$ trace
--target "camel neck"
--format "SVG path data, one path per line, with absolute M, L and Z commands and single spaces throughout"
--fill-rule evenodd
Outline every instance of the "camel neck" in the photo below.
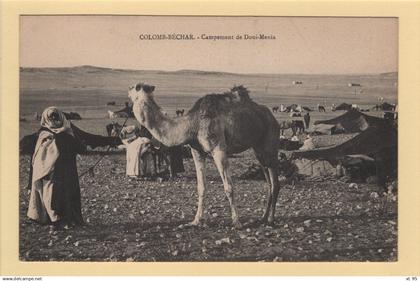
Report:
M 173 118 L 168 117 L 164 114 L 153 100 L 147 100 L 149 101 L 139 102 L 134 104 L 134 113 L 138 121 L 149 130 L 155 139 L 167 146 L 174 146 L 186 143 L 189 138 L 188 127 L 189 121 L 189 117 L 185 116 Z

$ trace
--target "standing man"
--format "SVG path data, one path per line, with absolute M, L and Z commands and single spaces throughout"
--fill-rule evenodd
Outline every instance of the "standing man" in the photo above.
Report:
M 304 116 L 305 128 L 308 129 L 309 129 L 310 121 L 310 116 L 308 111 Z

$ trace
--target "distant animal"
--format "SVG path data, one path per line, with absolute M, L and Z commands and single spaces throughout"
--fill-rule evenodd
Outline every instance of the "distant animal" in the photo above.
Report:
M 136 118 L 141 125 L 145 126 L 156 139 L 168 147 L 184 144 L 190 144 L 197 174 L 198 206 L 195 218 L 191 224 L 198 225 L 204 212 L 203 205 L 206 182 L 205 173 L 206 167 L 205 162 L 208 154 L 212 156 L 223 182 L 225 193 L 230 204 L 233 224 L 236 227 L 241 227 L 234 197 L 233 186 L 229 170 L 228 155 L 242 152 L 252 147 L 257 158 L 264 168 L 264 174 L 271 187 L 268 192 L 266 209 L 262 218 L 262 222 L 274 223 L 274 215 L 279 189 L 279 185 L 277 173 L 277 156 L 278 152 L 277 143 L 279 136 L 279 126 L 271 111 L 266 107 L 258 104 L 251 100 L 248 90 L 243 85 L 233 87 L 229 93 L 219 94 L 209 94 L 199 99 L 184 117 L 173 119 L 163 114 L 153 98 L 154 86 L 139 83 L 129 88 L 128 94 L 134 105 L 133 110 Z
M 112 102 L 107 102 L 107 105 L 110 106 L 116 105 L 116 102 L 114 101 L 110 101 Z
M 299 106 L 297 104 L 293 104 L 291 105 L 286 107 L 285 113 L 286 112 L 299 112 Z
M 292 122 L 289 120 L 288 120 L 283 121 L 279 122 L 280 134 L 282 136 L 284 136 L 284 131 L 288 129 L 292 129 Z M 293 136 L 295 133 L 296 132 L 293 132 Z
M 304 83 L 301 81 L 293 81 L 293 83 L 292 81 L 293 85 L 300 85 Z
M 310 108 L 305 106 L 302 106 L 302 108 L 304 111 L 308 111 L 309 112 L 314 111 Z
M 63 113 L 65 116 L 67 120 L 80 120 L 82 119 L 80 115 L 81 114 L 79 114 L 76 112 L 63 112 Z
M 292 129 L 293 137 L 296 133 L 296 131 L 294 126 L 292 120 L 287 120 L 279 122 L 280 134 L 281 136 L 285 136 L 284 135 L 285 130 Z
M 305 126 L 303 121 L 301 120 L 292 120 L 292 127 L 293 127 L 295 132 L 298 133 L 303 133 L 305 130 Z
M 291 112 L 290 115 L 290 117 L 301 117 L 301 113 L 299 112 Z
M 317 107 L 319 112 L 326 112 L 326 110 L 324 106 L 318 104 L 318 106 Z
M 179 116 L 183 116 L 185 111 L 184 109 L 180 110 L 176 110 L 176 115 Z
M 279 106 L 274 106 L 276 107 L 272 107 L 272 111 L 273 113 L 278 112 L 279 108 Z
M 357 83 L 350 83 L 349 82 L 348 87 L 361 87 L 361 84 Z
M 292 130 L 292 136 L 294 136 L 298 133 L 304 132 L 305 130 L 304 124 L 302 120 L 287 120 L 279 122 L 280 130 L 280 135 L 283 136 L 284 136 L 284 134 L 285 130 L 290 129 Z

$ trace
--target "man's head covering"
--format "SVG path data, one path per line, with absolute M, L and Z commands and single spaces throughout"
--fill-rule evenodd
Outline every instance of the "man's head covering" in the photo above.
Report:
M 55 107 L 47 107 L 43 112 L 41 118 L 41 126 L 48 129 L 53 132 L 58 134 L 59 133 L 65 132 L 70 134 L 73 135 L 71 128 L 71 124 L 66 118 L 62 111 Z

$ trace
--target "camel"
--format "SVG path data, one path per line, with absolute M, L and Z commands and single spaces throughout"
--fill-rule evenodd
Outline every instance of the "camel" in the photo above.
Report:
M 257 158 L 263 168 L 266 180 L 269 184 L 267 204 L 262 219 L 262 223 L 274 224 L 274 215 L 279 189 L 279 184 L 277 174 L 277 160 L 278 151 L 277 144 L 279 137 L 279 126 L 275 118 L 269 109 L 252 101 L 248 94 L 248 90 L 242 86 L 234 86 L 229 93 L 217 94 L 209 94 L 199 99 L 189 111 L 183 116 L 171 118 L 163 114 L 153 97 L 155 87 L 141 82 L 129 88 L 128 95 L 133 103 L 133 111 L 136 118 L 141 125 L 145 126 L 156 139 L 168 147 L 186 144 L 190 146 L 195 165 L 197 178 L 198 204 L 195 218 L 189 225 L 199 225 L 203 215 L 205 190 L 206 186 L 206 155 L 212 156 L 223 182 L 224 190 L 230 204 L 233 226 L 237 228 L 241 227 L 238 213 L 234 199 L 234 191 L 229 169 L 228 155 L 242 152 L 250 148 L 254 150 Z
M 184 109 L 180 110 L 177 109 L 176 112 L 176 116 L 183 116 L 185 111 Z
M 319 112 L 326 112 L 326 111 L 325 107 L 319 104 L 317 106 Z

